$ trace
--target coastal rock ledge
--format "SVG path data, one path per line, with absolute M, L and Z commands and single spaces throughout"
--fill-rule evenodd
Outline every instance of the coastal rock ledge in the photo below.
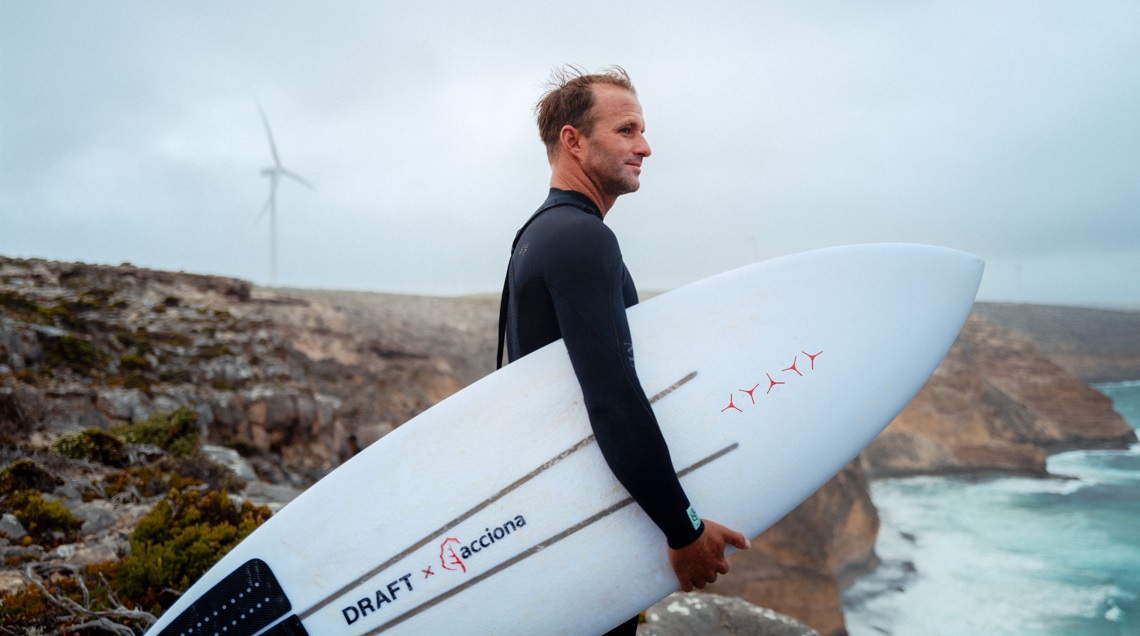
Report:
M 1047 455 L 1073 449 L 1122 449 L 1138 441 L 1135 432 L 1113 408 L 1111 400 L 1048 358 L 1028 339 L 975 314 L 970 316 L 951 350 L 916 397 L 862 455 L 864 467 L 871 478 L 913 475 L 1006 473 L 1045 476 Z

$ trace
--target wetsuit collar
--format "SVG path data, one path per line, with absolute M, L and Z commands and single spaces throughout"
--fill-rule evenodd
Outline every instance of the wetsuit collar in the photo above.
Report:
M 544 208 L 549 204 L 568 204 L 582 209 L 604 220 L 604 216 L 594 202 L 586 195 L 580 192 L 571 190 L 565 190 L 551 187 Z

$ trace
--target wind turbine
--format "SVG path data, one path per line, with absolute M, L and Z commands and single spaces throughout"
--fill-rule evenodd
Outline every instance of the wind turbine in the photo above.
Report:
M 261 174 L 270 178 L 269 196 L 258 217 L 258 223 L 268 211 L 270 220 L 270 278 L 272 287 L 276 285 L 276 264 L 277 260 L 276 247 L 276 195 L 277 187 L 281 177 L 288 177 L 315 191 L 314 186 L 302 177 L 286 168 L 282 165 L 266 115 L 260 103 L 258 101 L 258 109 L 266 131 L 273 158 L 273 165 L 262 169 Z

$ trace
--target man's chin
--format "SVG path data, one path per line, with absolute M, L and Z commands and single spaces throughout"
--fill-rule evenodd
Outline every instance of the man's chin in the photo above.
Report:
M 603 184 L 603 189 L 615 197 L 635 192 L 639 189 L 640 183 L 637 177 L 618 179 Z

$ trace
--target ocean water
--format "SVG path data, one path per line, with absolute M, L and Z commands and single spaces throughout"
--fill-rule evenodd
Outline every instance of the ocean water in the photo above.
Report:
M 923 477 L 877 481 L 872 484 L 872 497 L 880 512 L 882 524 L 876 549 L 884 565 L 855 584 L 843 597 L 850 636 L 995 635 L 1083 635 L 1140 636 L 1140 444 L 1127 450 L 1066 452 L 1049 458 L 1048 471 L 1073 479 L 994 478 L 981 480 Z M 1135 428 L 1140 429 L 1140 381 L 1097 386 L 1113 399 L 1115 409 Z

